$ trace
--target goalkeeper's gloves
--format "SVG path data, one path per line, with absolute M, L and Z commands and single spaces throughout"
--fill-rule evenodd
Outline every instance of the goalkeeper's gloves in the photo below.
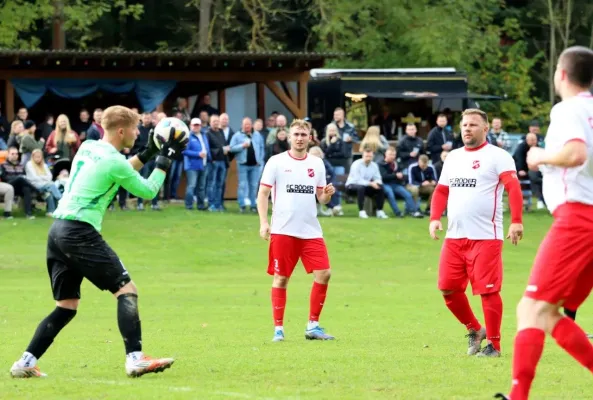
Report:
M 140 161 L 144 164 L 145 164 L 158 154 L 159 150 L 154 140 L 154 129 L 151 129 L 149 133 L 148 144 L 146 149 L 137 155 Z
M 157 136 L 157 140 L 161 143 L 161 148 L 156 159 L 155 167 L 166 171 L 169 169 L 173 160 L 181 160 L 183 156 L 183 151 L 186 149 L 189 139 L 184 131 L 175 138 L 175 128 L 171 128 L 169 138 L 166 142 L 161 136 Z

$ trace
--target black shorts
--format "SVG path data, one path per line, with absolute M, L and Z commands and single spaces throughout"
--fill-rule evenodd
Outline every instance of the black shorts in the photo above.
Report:
M 47 249 L 47 266 L 52 288 L 54 300 L 80 299 L 80 288 L 83 278 L 86 278 L 101 290 L 108 290 L 112 293 L 116 293 L 122 287 L 131 281 L 130 276 L 119 258 L 102 237 L 90 224 L 84 222 L 56 219 L 49 230 Z

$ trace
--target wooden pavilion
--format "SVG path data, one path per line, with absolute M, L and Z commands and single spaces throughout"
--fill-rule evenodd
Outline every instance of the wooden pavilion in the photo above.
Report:
M 201 93 L 216 91 L 218 95 L 218 110 L 226 112 L 225 88 L 252 83 L 257 84 L 257 118 L 265 118 L 265 88 L 267 87 L 294 116 L 301 118 L 307 116 L 307 86 L 311 69 L 323 67 L 325 60 L 339 55 L 331 53 L 270 52 L 222 52 L 216 53 L 194 52 L 165 52 L 48 50 L 30 51 L 0 49 L 0 98 L 3 97 L 4 113 L 11 120 L 15 114 L 15 90 L 12 81 L 25 79 L 82 80 L 149 80 L 167 80 L 176 82 L 176 95 L 187 96 L 194 94 L 197 87 Z M 232 165 L 225 197 L 233 199 L 236 195 L 236 183 L 235 166 Z M 296 81 L 296 92 L 289 84 Z

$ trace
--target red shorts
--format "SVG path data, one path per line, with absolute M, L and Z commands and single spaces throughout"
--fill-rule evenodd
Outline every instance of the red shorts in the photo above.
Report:
M 291 236 L 284 235 L 272 234 L 270 238 L 268 274 L 272 275 L 276 274 L 281 276 L 290 277 L 300 258 L 308 275 L 316 270 L 325 270 L 330 268 L 328 255 L 326 246 L 323 238 L 307 239 L 302 239 Z
M 465 291 L 469 281 L 472 286 L 472 294 L 477 295 L 500 292 L 502 285 L 503 272 L 502 255 L 503 240 L 497 240 L 445 239 L 441 253 L 439 268 L 438 289 L 446 291 Z
M 554 221 L 549 231 L 539 247 L 524 296 L 537 300 L 545 301 L 552 304 L 559 304 L 563 302 L 564 307 L 575 311 L 586 299 L 593 288 L 593 206 L 576 203 L 569 203 L 559 206 L 554 213 Z

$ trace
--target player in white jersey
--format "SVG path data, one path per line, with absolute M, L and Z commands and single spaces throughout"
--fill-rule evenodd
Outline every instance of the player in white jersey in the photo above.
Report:
M 289 134 L 290 150 L 272 157 L 265 166 L 261 180 L 257 203 L 260 220 L 260 236 L 266 240 L 270 240 L 269 253 L 268 274 L 273 275 L 271 296 L 275 329 L 273 341 L 284 341 L 283 323 L 288 282 L 297 263 L 301 258 L 306 272 L 315 274 L 310 299 L 310 313 L 305 335 L 308 340 L 331 340 L 335 338 L 327 333 L 319 326 L 319 317 L 325 301 L 329 280 L 331 275 L 328 255 L 321 227 L 317 218 L 317 208 L 316 199 L 322 204 L 327 204 L 336 190 L 332 184 L 326 184 L 325 166 L 321 158 L 306 154 L 311 137 L 309 125 L 304 121 L 296 119 L 291 123 Z M 271 193 L 273 205 L 271 229 L 268 221 L 268 201 Z
M 488 122 L 487 115 L 479 109 L 467 109 L 462 115 L 461 129 L 464 147 L 450 152 L 444 164 L 439 181 L 432 198 L 429 234 L 437 240 L 436 230 L 442 230 L 441 218 L 443 211 L 447 209 L 448 227 L 440 258 L 438 286 L 444 297 L 446 305 L 468 332 L 468 355 L 477 355 L 481 357 L 500 357 L 500 330 L 503 308 L 500 292 L 502 286 L 503 268 L 502 261 L 503 235 L 503 191 L 507 189 L 512 219 L 507 237 L 512 239 L 513 244 L 517 244 L 523 233 L 522 218 L 523 200 L 514 162 L 510 154 L 504 150 L 487 142 Z M 482 327 L 473 313 L 465 293 L 468 282 L 472 285 L 472 294 L 481 296 L 486 328 Z M 489 344 L 481 350 L 481 344 L 485 338 Z
M 559 57 L 554 77 L 555 90 L 562 100 L 552 108 L 550 125 L 545 140 L 545 149 L 533 147 L 528 153 L 527 160 L 530 170 L 542 170 L 544 199 L 555 220 L 540 246 L 536 256 L 526 290 L 517 308 L 518 330 L 514 344 L 512 383 L 511 393 L 507 396 L 499 393 L 496 398 L 519 400 L 528 400 L 537 365 L 542 355 L 546 333 L 550 334 L 560 346 L 587 369 L 593 373 L 593 347 L 584 331 L 570 318 L 561 314 L 560 306 L 574 311 L 585 301 L 593 287 L 593 169 L 593 99 L 589 91 L 593 83 L 593 50 L 578 46 L 565 49 Z

